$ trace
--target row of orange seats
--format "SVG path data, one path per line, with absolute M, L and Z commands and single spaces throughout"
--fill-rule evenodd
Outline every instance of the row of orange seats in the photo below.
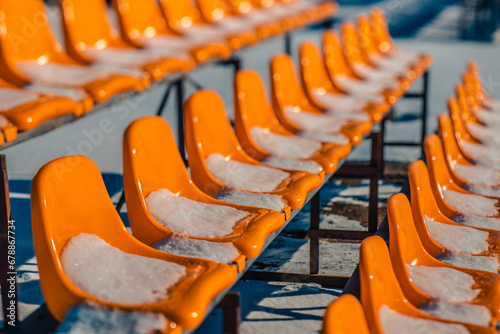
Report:
M 247 46 L 253 45 L 266 38 L 325 19 L 333 14 L 337 8 L 334 2 L 312 4 L 289 0 L 274 1 L 270 0 L 198 0 L 196 4 L 190 0 L 163 0 L 158 3 L 154 0 L 113 0 L 113 8 L 118 19 L 119 33 L 112 27 L 105 0 L 62 0 L 59 7 L 65 50 L 59 43 L 53 33 L 42 0 L 9 0 L 0 5 L 2 33 L 0 37 L 0 94 L 2 102 L 0 106 L 0 143 L 15 140 L 18 131 L 30 130 L 50 119 L 69 114 L 80 115 L 91 110 L 94 103 L 101 103 L 122 92 L 144 90 L 154 81 L 158 81 L 175 72 L 186 72 L 211 59 L 226 59 L 235 51 Z
M 338 165 L 371 130 L 373 122 L 379 122 L 394 101 L 387 92 L 408 90 L 402 82 L 409 84 L 429 65 L 430 57 L 417 54 L 404 56 L 388 38 L 380 41 L 370 34 L 374 45 L 390 45 L 386 52 L 378 51 L 378 66 L 370 63 L 362 48 L 358 46 L 363 64 L 350 62 L 348 35 L 360 36 L 359 26 L 345 23 L 342 44 L 334 31 L 325 31 L 322 54 L 308 41 L 300 47 L 300 82 L 291 56 L 276 55 L 270 63 L 271 99 L 267 97 L 262 79 L 254 70 L 239 71 L 234 78 L 235 127 L 233 131 L 222 100 L 215 91 L 201 90 L 189 97 L 184 106 L 184 113 L 189 174 L 183 162 L 168 124 L 161 117 L 146 117 L 134 121 L 125 132 L 123 143 L 123 174 L 128 216 L 133 235 L 125 228 L 107 193 L 98 168 L 90 159 L 82 156 L 62 157 L 46 164 L 33 179 L 31 197 L 34 240 L 41 285 L 48 308 L 57 320 L 63 320 L 69 308 L 85 301 L 93 301 L 106 307 L 163 314 L 168 320 L 164 331 L 192 330 L 199 325 L 216 297 L 231 287 L 263 249 L 265 243 L 284 227 L 293 210 L 300 210 L 310 194 L 321 186 L 323 181 L 334 173 Z M 308 86 L 311 69 L 326 77 L 322 87 Z M 362 18 L 376 26 L 377 20 L 385 21 L 380 10 Z M 315 105 L 313 98 L 335 100 L 328 109 Z M 364 108 L 365 89 L 372 89 L 369 106 L 380 105 L 385 108 Z M 349 92 L 332 89 L 339 80 L 351 84 Z M 327 66 L 329 57 L 345 60 L 341 66 Z M 356 76 L 355 68 L 364 68 L 363 75 Z M 338 69 L 351 73 L 348 79 Z M 202 249 L 194 257 L 192 248 Z M 209 255 L 215 250 L 223 255 Z M 183 251 L 174 246 L 182 245 Z
M 448 100 L 449 115 L 441 114 L 438 118 L 438 135 L 427 135 L 424 145 L 426 162 L 416 161 L 409 165 L 410 201 L 403 193 L 391 197 L 388 204 L 389 250 L 383 239 L 377 236 L 364 240 L 361 246 L 360 261 L 361 303 L 351 295 L 341 296 L 328 307 L 324 320 L 323 333 L 400 333 L 404 331 L 414 333 L 497 333 L 500 316 L 500 274 L 499 258 L 500 216 L 499 212 L 500 186 L 500 137 L 496 129 L 500 123 L 499 101 L 487 95 L 481 83 L 478 67 L 471 61 L 462 75 L 462 82 L 456 85 L 456 96 Z

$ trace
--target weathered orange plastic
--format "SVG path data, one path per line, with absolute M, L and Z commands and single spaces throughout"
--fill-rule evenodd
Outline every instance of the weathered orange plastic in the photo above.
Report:
M 449 265 L 438 260 L 427 251 L 421 241 L 412 218 L 412 208 L 406 196 L 402 193 L 391 196 L 388 202 L 388 214 L 390 234 L 390 256 L 394 271 L 404 294 L 412 304 L 418 307 L 434 300 L 434 298 L 419 289 L 411 280 L 407 267 L 408 266 L 445 267 L 464 272 L 472 276 L 476 282 L 475 287 L 481 290 L 479 294 L 469 303 L 473 304 L 486 306 L 491 311 L 492 317 L 490 324 L 493 328 L 500 315 L 500 302 L 497 297 L 500 290 L 500 279 L 498 275 L 482 271 L 461 268 Z
M 331 81 L 338 91 L 343 91 L 336 83 L 337 76 L 342 76 L 353 79 L 363 81 L 363 78 L 357 75 L 353 72 L 348 63 L 344 54 L 343 48 L 337 33 L 333 29 L 328 29 L 323 32 L 322 39 L 322 44 L 323 54 L 326 71 Z M 394 105 L 398 99 L 404 92 L 402 89 L 395 89 L 387 88 L 382 91 L 382 93 L 389 104 Z
M 207 27 L 212 27 L 215 25 L 207 19 L 213 15 L 208 13 L 210 8 L 207 8 L 205 13 L 205 3 L 198 1 L 197 3 L 199 7 L 197 8 L 193 0 L 160 0 L 159 2 L 167 21 L 168 26 L 175 31 L 180 31 L 181 27 L 185 29 L 195 25 L 207 25 Z M 238 50 L 245 46 L 252 45 L 258 42 L 257 32 L 247 31 L 233 33 L 227 36 L 221 36 L 221 39 L 226 39 L 229 46 L 234 50 Z M 209 16 L 205 16 L 206 13 Z
M 85 62 L 92 62 L 84 51 L 90 47 L 98 45 L 104 49 L 109 47 L 127 50 L 135 48 L 120 37 L 111 25 L 108 15 L 106 3 L 104 0 L 64 0 L 60 2 L 63 33 L 66 49 L 74 59 Z M 153 61 L 144 62 L 141 67 L 143 71 L 156 81 L 163 79 L 167 75 L 174 72 L 191 70 L 195 65 L 194 59 L 186 60 L 182 58 L 170 56 L 165 56 L 160 59 Z
M 47 18 L 43 2 L 39 0 L 22 0 L 18 1 L 7 1 L 0 3 L 0 10 L 2 14 L 0 18 L 0 29 L 4 32 L 0 34 L 0 74 L 8 81 L 18 86 L 23 86 L 31 83 L 31 79 L 19 71 L 16 67 L 17 62 L 30 60 L 34 61 L 41 60 L 48 64 L 53 63 L 66 65 L 85 66 L 80 62 L 75 61 L 66 54 L 56 40 L 50 28 L 50 24 Z M 92 99 L 98 103 L 103 102 L 119 93 L 132 90 L 140 91 L 149 86 L 149 79 L 139 79 L 130 75 L 114 74 L 81 86 L 68 86 L 85 89 Z M 28 35 L 26 30 L 30 31 Z
M 127 201 L 127 213 L 134 236 L 146 244 L 152 245 L 176 233 L 155 221 L 147 209 L 145 198 L 153 191 L 166 188 L 176 195 L 181 196 L 204 203 L 229 206 L 252 213 L 252 218 L 234 227 L 233 232 L 227 236 L 214 238 L 189 238 L 208 240 L 218 242 L 231 242 L 238 248 L 243 255 L 238 267 L 243 270 L 245 266 L 245 257 L 253 258 L 259 255 L 266 239 L 269 235 L 284 226 L 285 221 L 282 214 L 271 210 L 248 207 L 224 203 L 205 194 L 193 183 L 179 154 L 173 134 L 168 124 L 163 118 L 155 116 L 138 119 L 130 124 L 124 135 L 123 154 L 124 188 Z
M 124 40 L 131 44 L 141 47 L 144 45 L 139 41 L 141 37 L 167 36 L 182 38 L 181 34 L 174 31 L 169 28 L 160 8 L 155 0 L 111 0 L 115 10 L 121 35 Z M 221 42 L 207 42 L 201 46 L 195 47 L 189 50 L 193 58 L 199 63 L 203 63 L 208 60 L 216 57 L 225 58 L 230 57 L 231 50 L 221 37 Z M 177 0 L 172 3 L 181 3 Z M 163 3 L 163 7 L 167 6 Z
M 186 329 L 193 329 L 201 323 L 209 305 L 214 298 L 232 285 L 237 277 L 235 267 L 211 261 L 178 256 L 161 252 L 142 243 L 128 232 L 108 195 L 99 170 L 89 158 L 82 156 L 68 156 L 53 160 L 41 168 L 32 181 L 31 196 L 32 224 L 34 245 L 40 276 L 41 289 L 50 312 L 57 320 L 61 321 L 70 307 L 74 306 L 86 300 L 96 302 L 107 307 L 129 310 L 162 313 L 170 320 Z M 81 233 L 94 234 L 108 243 L 124 252 L 176 263 L 186 267 L 186 276 L 168 290 L 168 299 L 147 304 L 125 305 L 102 300 L 83 291 L 70 281 L 65 272 L 61 260 L 61 256 L 68 241 Z
M 248 155 L 259 161 L 266 158 L 270 153 L 257 145 L 250 134 L 252 128 L 257 126 L 268 130 L 273 133 L 286 136 L 295 136 L 295 134 L 287 130 L 280 124 L 266 95 L 264 84 L 258 72 L 251 70 L 239 70 L 235 76 L 234 89 L 235 112 L 234 123 L 235 130 L 239 143 Z M 322 148 L 313 156 L 310 159 L 319 163 L 323 168 L 326 174 L 334 173 L 338 165 L 339 160 L 345 159 L 351 151 L 351 144 L 322 143 Z
M 323 320 L 322 328 L 320 332 L 322 334 L 370 334 L 363 309 L 357 298 L 349 294 L 345 294 L 337 298 L 330 303 L 326 310 Z
M 384 240 L 378 236 L 371 236 L 362 241 L 360 251 L 360 261 L 359 266 L 361 289 L 361 302 L 363 307 L 368 325 L 372 334 L 384 334 L 383 328 L 379 316 L 379 311 L 382 306 L 386 306 L 396 312 L 410 317 L 435 321 L 443 323 L 458 323 L 435 317 L 420 310 L 411 303 L 404 294 L 398 281 L 392 266 L 388 248 Z M 495 329 L 466 324 L 462 324 L 472 333 L 495 333 Z M 409 322 L 409 332 L 411 332 L 411 325 Z
M 314 90 L 320 89 L 324 90 L 326 94 L 330 94 L 343 95 L 344 93 L 336 88 L 328 76 L 324 64 L 320 51 L 316 45 L 310 41 L 304 41 L 299 48 L 300 74 L 303 91 L 311 104 L 316 108 L 322 110 L 329 109 L 323 104 L 317 100 L 312 92 Z M 360 110 L 368 114 L 373 122 L 377 123 L 381 121 L 383 117 L 390 109 L 390 105 L 386 102 L 382 103 L 370 102 L 366 103 L 364 99 L 359 101 Z
M 185 117 L 186 145 L 192 179 L 202 191 L 212 196 L 227 188 L 224 184 L 214 178 L 209 172 L 205 162 L 206 157 L 211 154 L 218 153 L 235 161 L 255 165 L 262 165 L 261 163 L 247 155 L 240 145 L 232 129 L 222 100 L 216 92 L 207 90 L 200 90 L 192 95 L 184 105 Z M 321 185 L 321 179 L 319 175 L 303 172 L 288 171 L 291 175 L 271 193 L 281 195 L 288 204 L 285 208 L 286 219 L 290 216 L 290 210 L 301 208 L 304 204 L 308 193 Z
M 300 108 L 301 112 L 307 112 L 321 114 L 323 113 L 311 105 L 305 94 L 297 77 L 292 58 L 288 55 L 280 54 L 273 57 L 270 64 L 271 88 L 271 96 L 273 105 L 276 115 L 280 122 L 288 131 L 295 132 L 300 131 L 300 128 L 286 117 L 285 107 L 291 106 Z M 370 121 L 363 122 L 354 120 L 349 122 L 346 126 L 342 128 L 341 132 L 349 138 L 353 146 L 359 145 L 363 137 L 371 131 L 372 125 Z

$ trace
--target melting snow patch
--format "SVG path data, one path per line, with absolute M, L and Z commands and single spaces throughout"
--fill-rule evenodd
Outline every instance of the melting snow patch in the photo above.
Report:
M 488 239 L 489 235 L 488 232 L 464 226 L 459 226 L 447 224 L 435 221 L 424 215 L 425 222 L 431 236 L 436 242 L 451 251 L 473 254 L 480 253 L 488 251 L 489 247 Z
M 213 176 L 222 183 L 231 188 L 250 191 L 262 192 L 275 190 L 290 174 L 281 170 L 263 166 L 244 163 L 228 159 L 227 161 L 222 155 L 217 153 L 209 155 L 206 159 L 207 168 Z
M 468 334 L 469 332 L 463 325 L 446 323 L 442 323 L 437 321 L 416 318 L 398 313 L 385 305 L 379 308 L 379 315 L 383 329 L 385 334 L 399 334 L 403 333 L 422 334 L 434 333 L 447 334 Z
M 473 305 L 464 303 L 456 304 L 439 301 L 434 301 L 420 307 L 420 310 L 442 319 L 478 325 L 488 327 L 491 319 L 491 313 L 484 305 Z
M 157 222 L 173 231 L 195 237 L 218 237 L 231 234 L 236 223 L 247 216 L 249 212 L 239 210 L 229 206 L 210 204 L 199 202 L 180 196 L 176 196 L 167 189 L 159 189 L 149 194 L 146 198 L 146 203 L 149 211 Z
M 478 289 L 471 289 L 475 282 L 472 276 L 458 270 L 442 267 L 413 266 L 407 264 L 407 268 L 412 282 L 421 290 L 434 298 L 438 298 L 450 302 L 464 302 L 472 300 L 479 294 L 480 290 Z
M 494 128 L 489 128 L 485 126 L 478 124 L 470 122 L 466 124 L 467 129 L 473 137 L 477 138 L 480 142 L 485 143 L 491 143 L 496 145 L 500 144 L 500 135 L 499 137 L 497 130 L 496 132 Z
M 454 169 L 458 176 L 470 183 L 487 186 L 495 186 L 500 184 L 500 171 L 495 169 L 482 166 L 471 165 L 455 164 Z
M 229 191 L 224 191 L 216 194 L 215 198 L 221 201 L 234 204 L 241 205 L 263 208 L 265 208 L 277 211 L 282 211 L 286 204 L 280 195 L 274 194 L 267 194 L 253 193 L 242 191 L 231 190 Z
M 440 261 L 456 267 L 478 270 L 482 270 L 497 273 L 499 268 L 499 265 L 497 256 L 475 256 L 467 254 L 449 252 L 437 258 Z
M 481 163 L 490 166 L 496 166 L 500 161 L 499 156 L 500 158 L 500 148 L 481 144 L 477 144 L 462 140 L 461 139 L 460 143 L 466 153 L 467 153 L 475 160 Z
M 293 135 L 289 136 L 272 133 L 268 129 L 264 129 L 260 127 L 253 127 L 250 131 L 251 136 L 258 146 L 273 155 L 281 157 L 304 159 L 313 157 L 322 147 L 322 145 L 320 141 Z
M 63 250 L 62 263 L 64 270 L 70 281 L 82 290 L 91 295 L 106 301 L 129 305 L 151 303 L 168 298 L 168 289 L 186 274 L 186 268 L 178 264 L 152 258 L 126 253 L 108 244 L 97 236 L 89 234 L 81 234 L 72 238 Z
M 310 172 L 317 174 L 323 170 L 323 167 L 315 161 L 311 160 L 300 160 L 288 158 L 284 158 L 275 156 L 268 156 L 267 158 L 261 161 L 264 164 L 270 165 L 274 167 L 285 169 Z
M 472 193 L 473 193 L 484 196 L 495 197 L 500 197 L 500 186 L 492 187 L 485 186 L 481 185 L 470 184 L 463 188 Z
M 305 131 L 325 133 L 331 133 L 338 132 L 347 124 L 348 120 L 330 115 L 313 113 L 301 111 L 300 109 L 296 109 L 292 107 L 286 107 L 285 110 L 286 115 L 292 122 Z
M 500 218 L 485 217 L 460 214 L 453 217 L 452 220 L 458 223 L 475 227 L 490 229 L 496 230 L 500 230 Z
M 369 118 L 366 114 L 362 112 L 367 102 L 368 101 L 358 96 L 347 95 L 341 94 L 337 94 L 325 93 L 323 89 L 315 89 L 311 91 L 314 98 L 315 98 L 329 110 L 336 112 L 344 112 L 345 118 L 350 119 L 358 119 L 369 120 Z M 378 96 L 383 100 L 380 102 L 384 102 L 384 98 L 382 96 Z M 362 113 L 355 113 L 360 111 Z M 355 112 L 352 114 L 349 112 Z
M 152 246 L 154 248 L 166 253 L 190 257 L 206 259 L 229 264 L 239 255 L 239 251 L 235 248 L 233 244 L 229 242 L 214 242 L 203 240 L 180 237 L 171 237 L 161 241 Z
M 486 198 L 486 197 L 478 195 L 468 194 L 462 193 L 447 189 L 443 189 L 442 191 L 445 202 L 460 212 L 474 215 L 485 216 L 494 216 L 498 215 L 498 200 Z
M 298 135 L 309 138 L 317 140 L 322 142 L 329 143 L 348 144 L 350 141 L 348 137 L 341 133 L 335 134 L 329 134 L 313 132 L 302 131 L 298 133 Z

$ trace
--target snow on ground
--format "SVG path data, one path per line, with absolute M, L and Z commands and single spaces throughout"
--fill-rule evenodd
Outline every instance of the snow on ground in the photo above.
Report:
M 122 135 L 127 125 L 135 119 L 155 113 L 165 87 L 159 87 L 148 91 L 105 110 L 91 114 L 84 119 L 3 151 L 7 157 L 11 194 L 12 217 L 16 222 L 17 251 L 16 256 L 19 286 L 20 316 L 24 318 L 43 302 L 38 279 L 38 271 L 32 246 L 31 225 L 29 202 L 29 181 L 41 166 L 52 159 L 69 154 L 84 154 L 94 160 L 103 173 L 110 196 L 117 201 L 121 187 L 122 161 Z M 315 333 L 320 327 L 324 308 L 342 292 L 337 289 L 328 289 L 312 284 L 293 284 L 254 282 L 237 282 L 233 290 L 240 292 L 242 297 L 242 333 L 260 332 Z M 475 59 L 479 64 L 486 90 L 493 96 L 499 97 L 500 77 L 497 60 L 499 45 L 494 43 L 461 42 L 451 39 L 431 40 L 428 30 L 416 39 L 400 39 L 396 41 L 401 48 L 411 50 L 422 50 L 433 54 L 435 58 L 430 77 L 428 132 L 436 131 L 436 115 L 446 112 L 446 98 L 453 93 L 453 88 L 468 59 Z M 261 270 L 307 272 L 308 241 L 305 237 L 308 221 L 308 211 L 306 207 L 256 262 L 256 269 Z M 321 218 L 321 227 L 330 228 L 363 229 L 359 221 L 327 211 L 339 203 L 367 206 L 368 182 L 355 186 L 349 186 L 331 182 L 322 193 L 322 204 L 327 206 Z M 359 244 L 343 242 L 337 243 L 321 241 L 320 273 L 350 275 L 357 263 Z M 229 113 L 232 118 L 232 69 L 218 66 L 207 66 L 192 72 L 192 77 L 207 88 L 214 89 L 221 94 Z M 418 101 L 401 101 L 396 108 L 397 124 L 388 124 L 387 139 L 417 139 L 420 132 L 417 118 L 420 107 Z M 241 52 L 243 67 L 257 70 L 263 77 L 265 84 L 269 89 L 268 64 L 273 55 L 283 50 L 283 38 L 274 38 Z M 384 153 L 387 161 L 412 161 L 419 158 L 419 149 L 391 147 Z M 320 43 L 320 30 L 305 30 L 294 34 L 293 47 L 295 57 L 299 43 L 306 39 Z M 196 332 L 201 333 L 211 333 L 220 328 L 220 311 L 216 309 Z M 368 140 L 355 149 L 349 160 L 362 160 L 368 158 L 370 147 Z M 174 101 L 170 100 L 166 107 L 164 116 L 171 125 L 175 134 L 177 121 Z M 399 187 L 389 184 L 382 184 L 381 198 L 384 202 L 390 194 L 399 191 Z M 99 123 L 106 118 L 112 122 L 112 132 L 106 133 L 100 129 Z M 358 13 L 368 7 L 353 6 L 344 10 L 350 13 Z M 186 84 L 185 97 L 193 92 L 193 88 Z M 420 90 L 421 81 L 415 83 L 414 91 Z M 121 216 L 128 225 L 126 213 L 122 212 Z M 52 11 L 50 16 L 54 23 L 56 17 Z

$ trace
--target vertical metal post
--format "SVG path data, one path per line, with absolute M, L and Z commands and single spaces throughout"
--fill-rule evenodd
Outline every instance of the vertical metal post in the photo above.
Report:
M 10 227 L 11 223 L 11 216 L 9 192 L 7 169 L 6 159 L 5 155 L 0 155 L 1 180 L 0 181 L 0 283 L 3 313 L 4 323 L 4 328 L 8 329 L 16 325 L 18 321 L 17 284 L 15 261 L 15 250 L 9 253 L 9 244 L 12 239 L 15 248 L 15 227 Z M 10 309 L 14 309 L 12 313 Z
M 290 32 L 286 32 L 284 35 L 284 49 L 285 53 L 291 56 L 292 54 L 292 36 Z
M 125 193 L 123 189 L 119 200 L 116 206 L 116 209 L 119 214 L 125 201 Z
M 377 168 L 377 175 L 370 176 L 369 201 L 368 230 L 370 232 L 375 233 L 378 227 L 378 182 L 381 176 L 382 171 L 381 170 L 382 162 L 383 158 L 382 153 L 382 140 L 383 132 L 376 132 L 371 135 L 372 145 L 372 153 L 371 164 Z
M 180 79 L 175 83 L 177 95 L 177 110 L 178 120 L 177 118 L 178 124 L 178 148 L 181 156 L 185 164 L 187 165 L 187 162 L 185 150 L 185 142 L 184 121 L 183 104 L 184 100 L 183 83 L 183 79 Z
M 172 88 L 172 84 L 168 83 L 167 86 L 166 90 L 158 108 L 156 114 L 157 116 L 161 116 L 162 114 L 169 97 Z
M 237 292 L 229 291 L 223 299 L 219 302 L 218 307 L 222 308 L 223 316 L 223 334 L 239 334 L 240 323 L 241 319 L 240 294 Z
M 424 73 L 423 78 L 423 91 L 422 98 L 423 96 L 422 105 L 422 127 L 421 140 L 422 156 L 424 155 L 423 148 L 424 139 L 426 135 L 427 125 L 428 102 L 428 88 L 429 72 L 428 70 Z
M 312 198 L 310 202 L 310 230 L 319 230 L 320 212 L 320 191 L 318 191 Z M 319 274 L 319 237 L 310 237 L 310 267 L 309 274 Z

